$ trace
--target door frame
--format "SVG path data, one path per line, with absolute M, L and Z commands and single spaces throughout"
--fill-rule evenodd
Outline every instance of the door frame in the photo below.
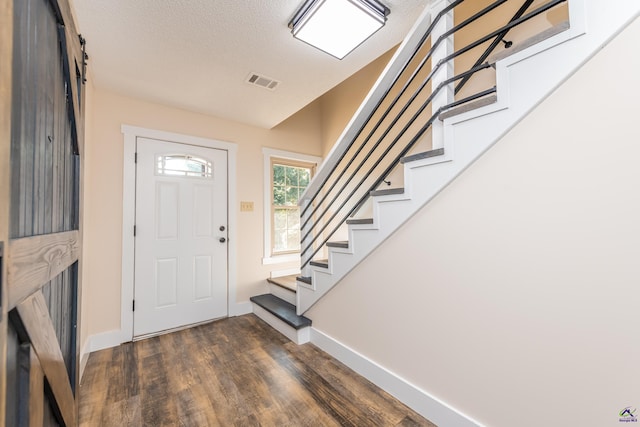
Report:
M 122 234 L 122 271 L 121 294 L 121 321 L 120 342 L 128 342 L 133 340 L 133 307 L 134 291 L 135 241 L 133 233 L 135 218 L 135 186 L 136 178 L 135 155 L 136 142 L 138 137 L 160 140 L 223 150 L 227 151 L 228 173 L 227 189 L 228 201 L 227 205 L 228 227 L 228 250 L 227 306 L 228 316 L 235 316 L 246 312 L 236 303 L 237 239 L 237 229 L 236 225 L 237 209 L 237 144 L 223 141 L 126 125 L 122 125 L 121 130 L 124 135 L 123 178 L 123 211 Z

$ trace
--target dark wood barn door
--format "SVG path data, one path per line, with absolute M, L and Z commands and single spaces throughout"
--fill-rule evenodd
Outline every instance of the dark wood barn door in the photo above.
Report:
M 77 426 L 77 405 L 79 346 L 79 259 L 81 252 L 81 155 L 83 147 L 83 106 L 85 62 L 84 43 L 76 32 L 67 0 L 0 0 L 0 163 L 0 304 L 0 426 Z

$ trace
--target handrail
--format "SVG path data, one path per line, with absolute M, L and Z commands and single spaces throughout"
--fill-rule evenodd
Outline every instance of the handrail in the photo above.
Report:
M 303 247 L 301 251 L 303 269 L 324 246 L 348 218 L 360 209 L 370 196 L 370 192 L 376 189 L 429 129 L 440 114 L 449 109 L 496 92 L 496 87 L 485 90 L 436 108 L 431 116 L 400 150 L 389 163 L 387 157 L 406 134 L 442 90 L 459 80 L 455 93 L 477 72 L 490 67 L 490 63 L 484 62 L 503 39 L 509 30 L 568 0 L 552 0 L 525 15 L 533 0 L 526 0 L 507 24 L 439 60 L 416 89 L 402 108 L 396 114 L 348 177 L 345 176 L 377 132 L 381 130 L 383 122 L 391 117 L 391 112 L 408 90 L 441 43 L 448 37 L 506 2 L 508 0 L 497 0 L 461 23 L 441 34 L 424 56 L 390 103 L 329 186 L 329 180 L 360 137 L 364 135 L 364 130 L 370 123 L 382 103 L 391 92 L 409 66 L 423 48 L 439 20 L 448 12 L 465 0 L 457 0 L 441 11 L 429 26 L 412 53 L 381 98 L 376 103 L 376 108 L 368 114 L 367 120 L 361 125 L 349 144 L 322 182 L 319 188 L 308 197 L 304 195 L 306 206 L 302 210 L 303 220 L 301 229 L 306 230 L 302 237 Z M 373 155 L 390 134 L 441 68 L 450 61 L 491 39 L 495 39 L 470 69 L 440 82 L 437 87 L 432 89 L 430 94 L 385 147 L 384 151 L 378 155 L 362 176 L 358 175 L 367 162 L 371 163 Z M 386 169 L 369 185 L 371 176 L 381 165 Z M 322 220 L 322 224 L 317 223 L 305 228 L 317 213 Z M 337 187 L 338 189 L 328 203 L 324 204 Z M 324 192 L 318 202 L 313 203 L 324 188 Z M 353 185 L 346 197 L 342 194 L 351 185 Z M 326 235 L 322 234 L 333 224 L 332 229 Z M 354 186 L 354 177 L 361 177 Z M 354 205 L 352 199 L 358 197 L 358 201 Z M 337 203 L 340 197 L 344 197 L 341 203 Z M 348 211 L 345 216 L 343 211 L 346 207 Z M 333 221 L 340 215 L 339 222 Z M 314 245 L 321 240 L 320 245 Z
M 324 179 L 322 184 L 326 183 L 342 161 L 351 147 L 353 143 L 360 135 L 383 101 L 387 96 L 400 75 L 405 71 L 417 54 L 424 43 L 429 37 L 433 29 L 444 15 L 457 6 L 466 0 L 456 0 L 439 12 L 435 19 L 431 23 L 418 43 L 418 46 L 405 62 L 401 68 L 392 84 L 384 92 L 383 96 L 381 96 L 376 105 L 370 112 L 367 118 L 361 126 L 345 150 L 340 156 Z M 302 209 L 301 215 L 303 216 L 311 205 L 322 189 L 322 185 L 309 197 L 305 197 L 310 203 Z M 404 92 L 418 73 L 421 68 L 427 61 L 429 57 L 426 57 L 412 75 L 402 92 Z M 501 2 L 508 0 L 498 0 Z M 394 102 L 401 96 L 400 94 Z M 358 152 L 353 157 L 357 156 Z M 341 170 L 346 170 L 346 167 Z M 340 180 L 337 177 L 336 181 Z M 322 201 L 317 204 L 322 204 Z
M 356 191 L 370 175 L 371 172 L 379 165 L 382 160 L 391 150 L 404 134 L 431 102 L 436 95 L 448 84 L 467 75 L 489 67 L 489 63 L 478 67 L 474 70 L 470 70 L 459 75 L 444 81 L 436 88 L 409 121 L 392 141 L 375 163 L 368 173 L 364 176 L 342 203 L 338 209 L 318 232 L 315 238 L 303 249 L 302 254 L 304 254 L 312 244 L 320 233 L 322 233 L 334 218 L 337 213 L 343 208 Z M 402 112 L 398 115 L 372 148 L 366 157 L 361 162 L 359 167 L 361 167 L 372 152 L 377 148 L 400 118 L 409 107 L 410 103 L 403 107 Z M 411 99 L 411 103 L 419 93 L 430 81 L 434 74 L 433 70 Z M 358 167 L 349 178 L 353 178 L 360 169 Z M 311 231 L 310 229 L 302 238 L 303 242 Z M 347 181 L 340 191 L 346 189 Z M 335 196 L 331 203 L 337 201 L 337 196 Z
M 398 163 L 418 141 L 420 138 L 431 126 L 434 120 L 443 112 L 450 108 L 496 92 L 496 87 L 493 88 L 441 107 L 433 114 L 426 123 L 395 158 L 375 182 L 369 188 L 348 213 L 342 219 L 339 223 L 342 223 L 363 205 L 370 195 L 370 192 L 374 190 L 380 184 L 384 178 Z M 355 193 L 354 189 L 326 223 L 317 233 L 313 240 L 322 233 Z M 307 259 L 303 260 L 302 267 L 306 266 L 317 252 L 319 252 L 322 248 L 336 232 L 338 228 L 337 226 L 312 253 Z M 384 157 L 392 148 L 388 148 L 385 152 L 376 162 L 370 172 L 376 168 Z M 421 113 L 436 95 L 435 91 L 431 96 L 429 101 L 420 108 Z M 301 253 L 302 257 L 312 246 L 311 242 Z M 438 91 L 451 82 L 447 80 L 447 83 L 439 86 Z M 367 178 L 363 178 L 357 187 L 363 183 Z M 448 80 L 459 79 L 460 75 Z
M 476 66 L 484 62 L 495 49 L 508 33 L 509 29 L 499 33 L 498 35 L 490 45 L 477 60 L 473 65 Z M 526 0 L 523 4 L 514 15 L 509 22 L 511 22 L 521 17 L 531 5 L 535 0 Z M 454 94 L 457 94 L 468 81 L 472 77 L 470 76 L 460 81 L 461 82 L 454 88 Z M 505 47 L 508 48 L 513 44 L 510 42 L 505 42 Z
M 432 47 L 418 65 L 402 88 L 390 104 L 349 161 L 342 169 L 340 173 L 331 186 L 326 191 L 311 213 L 302 225 L 303 229 L 323 203 L 370 140 L 381 124 L 388 116 L 390 112 L 401 98 L 430 58 L 435 50 L 448 36 L 472 23 L 475 20 L 483 16 L 508 0 L 498 0 L 493 3 L 443 34 L 434 42 Z M 459 0 L 451 4 L 437 15 L 437 17 L 428 28 L 418 47 L 403 68 L 403 72 L 418 52 L 424 43 L 429 37 L 433 29 L 443 15 L 464 0 Z M 414 94 L 400 113 L 398 117 L 402 115 L 424 87 L 426 85 L 426 81 Z M 309 200 L 309 204 L 302 210 L 301 215 L 304 215 L 319 193 L 319 189 Z M 334 165 L 332 170 L 324 181 L 326 182 L 348 152 L 347 148 L 339 161 Z M 351 145 L 357 140 L 368 121 L 363 124 L 358 133 L 353 139 Z M 390 87 L 377 105 L 379 106 L 388 94 L 390 90 Z M 373 110 L 369 116 L 370 120 L 377 110 Z M 362 164 L 361 163 L 356 170 L 356 174 L 360 169 Z M 374 150 L 370 150 L 366 157 L 368 157 Z M 338 191 L 341 192 L 349 181 Z M 377 147 L 381 141 L 380 139 L 375 147 Z M 396 123 L 396 119 L 389 129 Z M 309 234 L 307 233 L 302 240 Z M 330 204 L 336 200 L 334 199 Z M 439 69 L 440 65 L 436 68 Z

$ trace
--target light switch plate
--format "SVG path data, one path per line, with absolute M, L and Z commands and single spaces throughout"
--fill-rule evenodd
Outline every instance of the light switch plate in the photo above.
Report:
M 254 203 L 249 201 L 241 201 L 240 204 L 240 211 L 243 212 L 252 212 L 254 209 Z

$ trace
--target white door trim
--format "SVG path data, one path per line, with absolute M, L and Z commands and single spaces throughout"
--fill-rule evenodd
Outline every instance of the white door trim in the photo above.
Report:
M 245 313 L 241 306 L 236 303 L 237 242 L 236 214 L 237 204 L 236 196 L 237 182 L 237 144 L 233 143 L 156 130 L 126 125 L 122 125 L 121 130 L 124 135 L 123 178 L 122 269 L 121 296 L 121 342 L 128 342 L 133 340 L 133 318 L 132 303 L 134 296 L 134 242 L 133 229 L 135 218 L 135 150 L 137 137 L 141 137 L 168 141 L 224 150 L 228 152 L 228 306 L 228 315 L 232 316 Z

